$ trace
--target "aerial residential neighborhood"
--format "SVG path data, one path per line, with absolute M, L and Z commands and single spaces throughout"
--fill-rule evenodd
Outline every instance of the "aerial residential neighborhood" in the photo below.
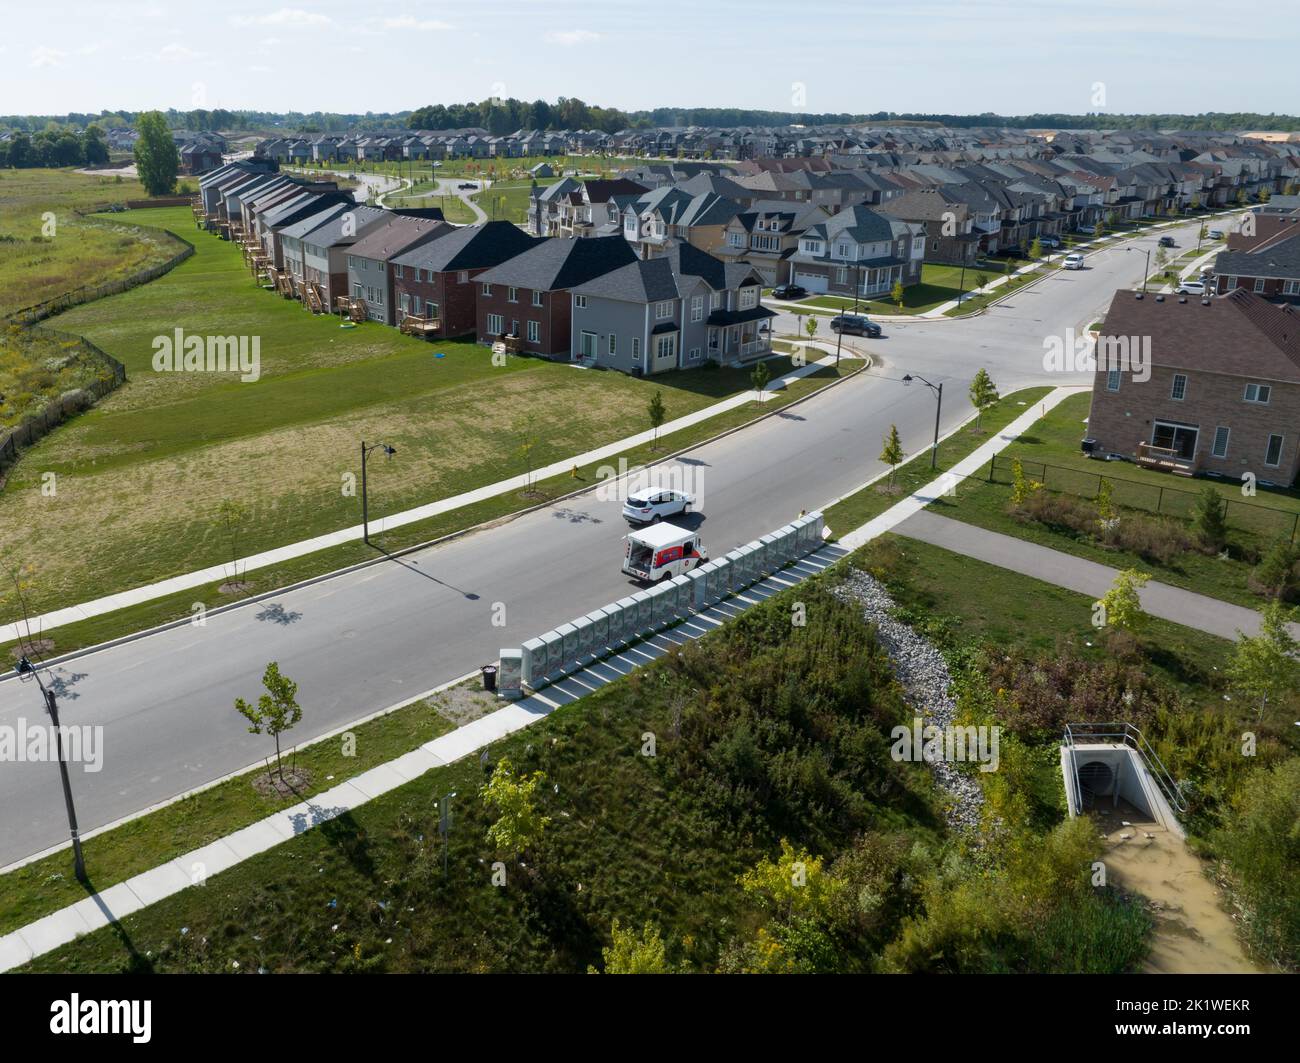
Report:
M 1006 1016 L 1009 988 L 1030 1030 L 1059 1038 L 1066 1015 L 1088 1038 L 1265 1038 L 1289 1020 L 1284 981 L 1243 976 L 1300 973 L 1300 104 L 1290 72 L 1298 31 L 1278 12 L 1225 35 L 1225 13 L 1199 2 L 1112 18 L 1088 5 L 785 12 L 666 5 L 652 16 L 585 3 L 367 12 L 342 5 L 73 5 L 7 14 L 0 69 L 0 394 L 0 961 L 22 1030 L 181 1046 L 211 1026 L 213 1045 L 246 1044 L 241 1016 L 272 1000 L 227 977 L 194 994 L 185 975 L 277 974 L 276 1014 L 319 1013 L 319 990 L 291 974 L 811 974 L 867 977 L 870 1018 L 915 1007 L 909 974 L 944 974 L 980 1015 Z M 688 998 L 679 979 L 614 981 L 608 1019 L 778 986 L 799 1005 L 808 980 L 708 980 Z M 483 997 L 466 978 L 337 982 L 348 1013 Z M 373 1046 L 362 1031 L 297 1030 L 294 1037 L 337 1050 Z M 90 975 L 181 974 L 145 983 Z

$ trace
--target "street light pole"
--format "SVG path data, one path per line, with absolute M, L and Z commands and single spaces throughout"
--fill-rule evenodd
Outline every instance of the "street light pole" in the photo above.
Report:
M 391 458 L 396 449 L 384 443 L 376 443 L 369 446 L 362 439 L 361 446 L 362 480 L 363 530 L 363 542 L 369 546 L 368 517 L 367 470 L 367 457 L 369 452 L 375 449 L 383 449 L 387 456 Z
M 46 690 L 38 671 L 24 655 L 18 660 L 17 671 L 19 675 L 29 674 L 35 679 L 40 690 L 54 731 L 56 752 L 58 760 L 74 856 L 74 874 L 80 882 L 87 883 L 87 878 L 67 765 L 63 752 L 62 737 L 56 696 L 53 690 Z
M 939 440 L 943 383 L 935 384 L 918 375 L 914 377 L 909 373 L 901 379 L 905 386 L 910 384 L 913 379 L 919 380 L 933 391 L 936 395 L 937 402 L 931 466 L 932 470 L 937 469 L 937 451 Z

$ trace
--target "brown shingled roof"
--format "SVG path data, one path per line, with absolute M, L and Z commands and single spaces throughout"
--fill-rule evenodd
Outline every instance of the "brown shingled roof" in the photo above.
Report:
M 1182 303 L 1177 295 L 1167 295 L 1159 302 L 1152 293 L 1139 300 L 1135 292 L 1122 290 L 1115 293 L 1100 336 L 1150 336 L 1152 363 L 1168 367 L 1295 383 L 1300 383 L 1300 315 L 1289 305 L 1277 306 L 1242 288 L 1224 296 L 1210 299 L 1208 304 L 1191 295 Z

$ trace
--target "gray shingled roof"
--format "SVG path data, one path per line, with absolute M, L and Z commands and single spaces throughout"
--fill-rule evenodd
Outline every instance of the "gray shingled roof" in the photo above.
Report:
M 664 257 L 645 260 L 636 260 L 584 283 L 575 286 L 570 290 L 579 294 L 643 303 L 672 299 L 678 297 L 678 290 L 670 261 Z

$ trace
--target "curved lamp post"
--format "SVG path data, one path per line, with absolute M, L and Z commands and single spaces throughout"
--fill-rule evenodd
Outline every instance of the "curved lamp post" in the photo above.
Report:
M 943 387 L 942 383 L 934 384 L 922 377 L 908 374 L 901 379 L 904 386 L 909 386 L 914 379 L 919 380 L 934 392 L 937 400 L 934 439 L 932 447 L 932 461 L 931 466 L 932 470 L 937 468 L 937 451 L 939 440 L 940 419 Z
M 362 494 L 363 516 L 363 541 L 369 546 L 368 519 L 367 474 L 367 457 L 370 451 L 377 449 L 382 449 L 387 457 L 391 458 L 396 453 L 395 448 L 385 443 L 376 443 L 368 445 L 362 440 L 361 445 L 362 469 Z

